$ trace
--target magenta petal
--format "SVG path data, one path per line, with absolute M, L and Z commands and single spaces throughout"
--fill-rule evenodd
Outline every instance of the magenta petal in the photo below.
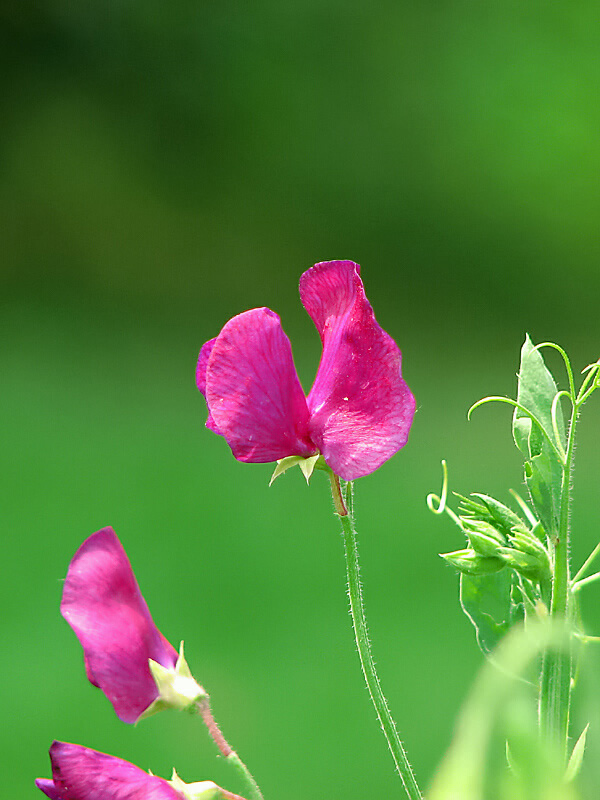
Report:
M 44 793 L 52 800 L 63 800 L 64 796 L 60 791 L 56 788 L 53 780 L 43 779 L 36 779 L 35 782 L 36 787 L 40 789 Z
M 182 795 L 169 785 L 167 781 L 148 774 L 132 764 L 121 759 L 77 745 L 54 741 L 50 749 L 50 755 L 52 766 L 53 780 L 37 779 L 36 784 L 51 800 L 182 800 Z
M 124 722 L 134 723 L 143 712 L 157 697 L 157 688 L 148 666 L 149 658 L 168 668 L 174 668 L 178 654 L 157 629 L 139 589 L 126 554 L 113 530 L 109 527 L 96 532 L 83 543 L 71 561 L 64 586 L 61 610 L 64 617 L 74 630 L 83 648 L 87 673 L 90 681 L 101 689 L 113 705 L 116 713 Z
M 267 308 L 251 309 L 231 319 L 224 327 L 212 347 L 206 371 L 206 397 L 210 413 L 220 433 L 224 436 L 237 459 L 246 462 L 269 462 L 291 455 L 311 455 L 316 451 L 308 436 L 308 411 L 305 398 L 295 370 L 289 340 L 282 330 L 279 317 Z
M 314 384 L 308 398 L 308 404 L 311 415 L 311 437 L 334 472 L 347 480 L 352 480 L 374 471 L 406 443 L 415 410 L 415 400 L 401 374 L 401 353 L 394 341 L 376 322 L 372 309 L 365 295 L 358 265 L 348 260 L 318 263 L 302 275 L 300 282 L 300 294 L 303 305 L 315 323 L 323 343 L 323 353 Z
M 201 349 L 197 363 L 196 374 L 196 382 L 198 390 L 206 397 L 206 372 L 209 358 L 216 340 L 216 337 L 204 343 Z M 206 422 L 206 427 L 213 431 L 214 433 L 221 434 L 209 411 L 208 418 Z

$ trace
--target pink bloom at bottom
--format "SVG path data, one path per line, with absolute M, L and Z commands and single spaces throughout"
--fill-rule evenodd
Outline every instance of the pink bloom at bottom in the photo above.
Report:
M 82 746 L 55 741 L 50 748 L 50 756 L 52 768 L 52 779 L 39 779 L 35 781 L 37 787 L 52 800 L 182 800 L 184 795 L 175 790 L 166 780 L 150 775 L 134 765 L 121 759 Z
M 178 653 L 156 627 L 138 585 L 126 554 L 113 529 L 108 527 L 91 535 L 78 549 L 69 566 L 64 586 L 61 607 L 62 615 L 74 630 L 83 648 L 86 670 L 90 682 L 101 689 L 110 701 L 120 719 L 127 723 L 135 723 L 160 694 L 149 667 L 149 658 L 169 670 L 175 670 Z
M 279 316 L 267 308 L 250 309 L 228 321 L 217 337 L 206 342 L 200 352 L 196 373 L 197 386 L 206 399 L 209 413 L 207 427 L 225 438 L 237 460 L 254 463 L 269 462 L 292 456 L 309 457 L 320 453 L 333 472 L 347 480 L 353 480 L 374 471 L 406 444 L 415 409 L 415 400 L 401 373 L 401 353 L 393 339 L 378 324 L 365 294 L 358 265 L 348 260 L 317 263 L 300 278 L 300 299 L 317 328 L 324 350 L 311 392 L 305 397 L 294 366 L 290 343 L 281 326 Z

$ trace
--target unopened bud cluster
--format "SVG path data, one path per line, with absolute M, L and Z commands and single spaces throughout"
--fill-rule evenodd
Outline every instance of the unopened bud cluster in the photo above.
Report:
M 535 583 L 542 583 L 551 577 L 551 560 L 545 544 L 546 535 L 540 523 L 530 526 L 508 507 L 491 497 L 483 494 L 473 494 L 470 499 L 457 495 L 461 501 L 457 519 L 467 538 L 468 548 L 441 555 L 445 560 L 460 571 L 470 575 L 489 575 L 507 568 L 515 570 L 523 577 Z

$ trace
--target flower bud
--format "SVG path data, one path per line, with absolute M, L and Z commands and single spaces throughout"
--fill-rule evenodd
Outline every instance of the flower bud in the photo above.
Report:
M 538 555 L 530 553 L 512 547 L 510 548 L 501 548 L 501 554 L 504 559 L 507 566 L 515 570 L 528 579 L 536 581 L 540 581 L 547 576 L 549 569 L 549 563 L 547 559 L 541 558 Z
M 550 576 L 551 569 L 549 556 L 546 549 L 533 533 L 525 530 L 521 530 L 516 532 L 511 541 L 511 544 L 513 549 L 529 555 L 537 560 L 539 572 L 539 579 L 545 578 Z
M 502 546 L 496 539 L 474 530 L 467 531 L 467 535 L 474 551 L 483 556 L 498 556 Z
M 439 555 L 445 560 L 461 572 L 471 575 L 482 575 L 491 574 L 499 571 L 504 568 L 505 564 L 502 558 L 484 556 L 477 553 L 470 549 L 466 549 Z

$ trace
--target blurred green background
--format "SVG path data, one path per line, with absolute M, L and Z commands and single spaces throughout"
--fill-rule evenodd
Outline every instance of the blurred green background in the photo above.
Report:
M 92 531 L 111 523 L 126 547 L 157 624 L 173 643 L 185 638 L 189 664 L 213 697 L 215 715 L 272 800 L 385 797 L 401 793 L 359 673 L 345 597 L 342 545 L 323 476 L 317 474 L 309 490 L 293 472 L 267 488 L 272 467 L 238 464 L 222 440 L 204 429 L 205 407 L 193 384 L 197 351 L 229 317 L 249 307 L 267 305 L 280 313 L 306 390 L 318 365 L 319 340 L 297 297 L 298 276 L 315 261 L 340 258 L 357 260 L 378 319 L 403 349 L 405 375 L 419 407 L 407 448 L 356 488 L 367 609 L 381 678 L 417 774 L 425 786 L 451 737 L 453 721 L 481 660 L 468 622 L 457 606 L 457 578 L 435 554 L 463 546 L 453 526 L 428 514 L 424 496 L 440 487 L 440 458 L 449 460 L 452 489 L 487 492 L 504 499 L 522 480 L 506 407 L 481 409 L 467 425 L 466 409 L 483 394 L 512 393 L 523 334 L 563 344 L 578 370 L 599 356 L 600 69 L 597 3 L 438 2 L 242 1 L 4 1 L 0 7 L 0 172 L 2 477 L 4 678 L 0 692 L 5 796 L 34 798 L 33 777 L 49 775 L 47 748 L 53 738 L 76 742 L 126 758 L 167 778 L 174 765 L 185 781 L 211 779 L 241 792 L 195 719 L 166 713 L 133 729 L 120 723 L 101 694 L 86 682 L 76 638 L 58 614 L 62 579 L 74 550 Z M 596 397 L 581 420 L 573 522 L 572 560 L 578 565 L 597 540 L 599 411 Z M 597 589 L 583 603 L 591 632 L 600 633 Z M 588 740 L 600 758 L 597 728 Z

